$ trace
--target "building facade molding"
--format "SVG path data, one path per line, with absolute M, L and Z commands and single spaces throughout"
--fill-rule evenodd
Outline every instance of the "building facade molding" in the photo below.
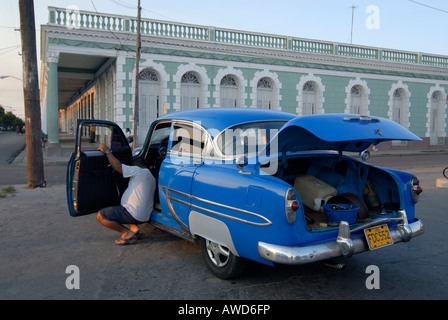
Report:
M 59 62 L 60 52 L 58 51 L 51 51 L 47 52 L 47 62 L 50 63 L 57 63 Z
M 210 92 L 208 89 L 208 85 L 212 83 L 208 76 L 205 68 L 195 64 L 195 63 L 190 62 L 179 66 L 176 73 L 173 76 L 173 80 L 175 87 L 173 90 L 173 95 L 176 99 L 173 104 L 173 109 L 177 111 L 182 109 L 181 100 L 181 88 L 182 84 L 181 81 L 183 75 L 189 72 L 194 72 L 198 74 L 200 78 L 200 98 L 199 106 L 202 108 L 209 108 L 210 106 L 209 100 L 210 96 Z
M 147 69 L 151 69 L 155 71 L 160 78 L 160 108 L 164 108 L 163 107 L 167 102 L 169 94 L 168 84 L 170 80 L 170 75 L 166 72 L 165 67 L 163 64 L 155 62 L 150 56 L 146 55 L 142 55 L 139 65 L 139 73 L 140 73 Z M 125 82 L 129 84 L 127 91 L 133 97 L 135 94 L 135 82 L 136 74 L 135 63 L 131 71 L 128 76 L 129 81 Z M 132 98 L 127 108 L 134 108 L 135 100 Z M 131 114 L 126 121 L 133 122 L 133 117 Z M 125 81 L 126 77 L 123 74 L 120 78 Z M 164 109 L 160 109 L 160 113 L 161 115 Z M 126 91 L 126 90 L 121 90 L 121 92 Z
M 410 120 L 410 113 L 411 101 L 410 103 L 411 93 L 407 84 L 405 84 L 400 80 L 392 85 L 388 93 L 389 99 L 388 104 L 389 108 L 388 112 L 388 116 L 391 121 L 394 117 L 393 113 L 394 105 L 394 94 L 397 90 L 402 89 L 404 93 L 403 102 L 401 111 L 399 124 L 408 129 L 410 125 L 409 118 Z
M 448 97 L 445 88 L 441 87 L 439 83 L 431 87 L 427 95 L 428 102 L 426 106 L 427 111 L 426 115 L 427 121 L 426 126 L 427 130 L 425 136 L 430 138 L 430 144 L 437 145 L 443 144 L 445 143 L 439 140 L 445 140 L 446 134 L 447 105 L 447 99 Z M 438 97 L 437 102 L 437 106 L 433 106 L 435 94 Z
M 142 52 L 153 54 L 173 54 L 173 49 L 177 51 L 176 55 L 192 58 L 206 58 L 210 60 L 223 60 L 228 59 L 235 61 L 256 63 L 294 65 L 298 67 L 334 70 L 346 72 L 351 71 L 375 74 L 388 74 L 394 76 L 400 75 L 409 77 L 432 78 L 437 76 L 439 80 L 448 81 L 448 67 L 441 67 L 428 65 L 394 62 L 383 60 L 364 59 L 355 57 L 338 56 L 315 53 L 279 50 L 274 48 L 268 48 L 226 44 L 200 40 L 193 41 L 189 40 L 174 38 L 142 35 Z M 77 30 L 54 30 L 55 27 L 51 27 L 53 32 L 49 33 L 50 43 L 74 46 L 82 46 L 88 43 L 87 47 L 114 50 L 122 50 L 135 55 L 135 44 L 129 38 L 128 34 L 112 33 L 100 30 L 83 30 L 81 35 L 76 33 Z M 214 48 L 212 53 L 209 48 Z
M 361 102 L 360 113 L 366 115 L 370 115 L 369 104 L 370 106 L 370 100 L 369 98 L 370 94 L 370 90 L 365 80 L 361 80 L 359 76 L 354 79 L 350 80 L 348 84 L 345 89 L 346 97 L 345 102 L 346 106 L 345 113 L 352 113 L 351 107 L 352 103 L 352 91 L 353 87 L 358 86 L 362 88 L 361 97 Z
M 325 87 L 322 82 L 321 78 L 311 73 L 307 75 L 301 76 L 299 81 L 296 87 L 298 94 L 296 98 L 297 104 L 296 112 L 299 116 L 301 115 L 305 115 L 303 105 L 304 107 L 304 87 L 307 82 L 312 82 L 316 84 L 315 103 L 315 114 L 320 114 L 325 113 L 324 108 L 325 99 L 324 97 Z
M 233 76 L 237 79 L 238 101 L 238 106 L 243 107 L 245 106 L 245 102 L 247 98 L 246 90 L 248 82 L 244 77 L 242 70 L 236 69 L 232 66 L 228 66 L 219 69 L 216 76 L 212 82 L 214 86 L 213 96 L 215 103 L 214 105 L 220 105 L 221 95 L 221 80 L 227 75 Z
M 249 81 L 249 85 L 251 89 L 251 92 L 249 96 L 252 103 L 250 106 L 252 108 L 258 108 L 257 102 L 258 98 L 258 85 L 259 81 L 263 78 L 269 78 L 272 82 L 273 87 L 272 88 L 272 104 L 270 109 L 275 110 L 281 110 L 280 103 L 282 98 L 280 94 L 280 91 L 282 87 L 281 81 L 280 83 L 277 73 L 266 69 L 262 70 L 264 71 L 259 71 L 255 72 L 253 79 Z

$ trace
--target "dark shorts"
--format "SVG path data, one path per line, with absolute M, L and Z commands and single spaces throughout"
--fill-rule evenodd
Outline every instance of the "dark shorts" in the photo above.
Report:
M 110 221 L 114 221 L 119 223 L 122 224 L 136 224 L 134 225 L 142 224 L 143 222 L 136 220 L 124 207 L 120 205 L 121 206 L 115 206 L 109 207 L 99 210 L 100 213 L 103 218 Z

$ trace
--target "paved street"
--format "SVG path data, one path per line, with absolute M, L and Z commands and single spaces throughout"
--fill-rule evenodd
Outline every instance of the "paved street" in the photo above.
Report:
M 21 162 L 0 166 L 1 186 L 8 185 L 5 181 L 14 181 L 15 192 L 5 198 L 0 198 L 0 299 L 202 299 L 206 300 L 239 299 L 257 300 L 262 299 L 349 299 L 448 299 L 448 293 L 448 251 L 445 239 L 446 227 L 446 199 L 448 195 L 448 189 L 434 188 L 434 179 L 439 177 L 447 157 L 446 153 L 427 153 L 423 155 L 390 156 L 374 157 L 369 161 L 381 165 L 389 164 L 396 168 L 406 167 L 419 174 L 424 190 L 417 208 L 418 216 L 425 224 L 425 234 L 411 241 L 368 253 L 358 255 L 346 261 L 346 269 L 339 270 L 320 264 L 316 264 L 297 267 L 279 266 L 274 268 L 254 263 L 242 277 L 231 280 L 221 280 L 211 275 L 203 263 L 198 244 L 193 244 L 146 225 L 141 229 L 146 236 L 136 244 L 120 248 L 113 244 L 117 234 L 99 225 L 94 215 L 75 218 L 69 217 L 65 197 L 65 164 L 45 166 L 47 180 L 54 174 L 58 175 L 44 188 L 32 190 L 26 186 L 26 166 Z M 371 265 L 377 265 L 380 271 L 380 289 L 366 289 L 367 276 L 366 269 Z M 80 276 L 79 289 L 68 290 L 65 283 L 71 274 L 66 268 L 73 265 L 78 267 Z
M 0 131 L 0 165 L 7 164 L 11 162 L 14 158 L 25 146 L 25 134 L 17 134 L 16 132 L 8 131 Z
M 5 132 L 0 132 L 0 186 L 5 185 L 28 184 L 25 153 L 25 134 L 21 135 L 11 132 L 3 131 Z M 69 157 L 61 158 L 56 162 L 48 161 L 44 168 L 44 176 L 48 186 L 52 185 L 65 183 L 65 178 L 66 168 L 65 159 Z M 13 165 L 8 163 L 13 160 L 14 160 Z

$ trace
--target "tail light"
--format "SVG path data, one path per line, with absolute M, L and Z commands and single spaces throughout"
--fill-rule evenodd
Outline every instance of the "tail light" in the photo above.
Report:
M 420 183 L 419 179 L 415 176 L 412 178 L 411 185 L 411 196 L 414 203 L 417 203 L 419 198 L 419 194 L 422 193 L 423 189 L 420 187 L 419 183 Z
M 289 188 L 286 193 L 285 200 L 285 209 L 287 221 L 291 224 L 296 220 L 296 212 L 299 208 L 299 203 L 297 200 L 297 196 L 295 190 L 291 188 Z

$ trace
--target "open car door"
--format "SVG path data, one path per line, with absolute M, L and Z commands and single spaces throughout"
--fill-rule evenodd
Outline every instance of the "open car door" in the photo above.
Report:
M 108 159 L 102 152 L 97 150 L 100 143 L 105 144 L 122 163 L 130 165 L 132 161 L 132 152 L 123 132 L 119 126 L 112 122 L 93 120 L 78 120 L 77 127 L 75 149 L 70 158 L 67 169 L 66 186 L 66 190 L 69 212 L 71 216 L 80 216 L 96 212 L 100 209 L 110 206 L 118 205 L 122 195 L 128 184 L 128 179 L 124 179 L 121 174 L 114 171 L 110 165 Z

